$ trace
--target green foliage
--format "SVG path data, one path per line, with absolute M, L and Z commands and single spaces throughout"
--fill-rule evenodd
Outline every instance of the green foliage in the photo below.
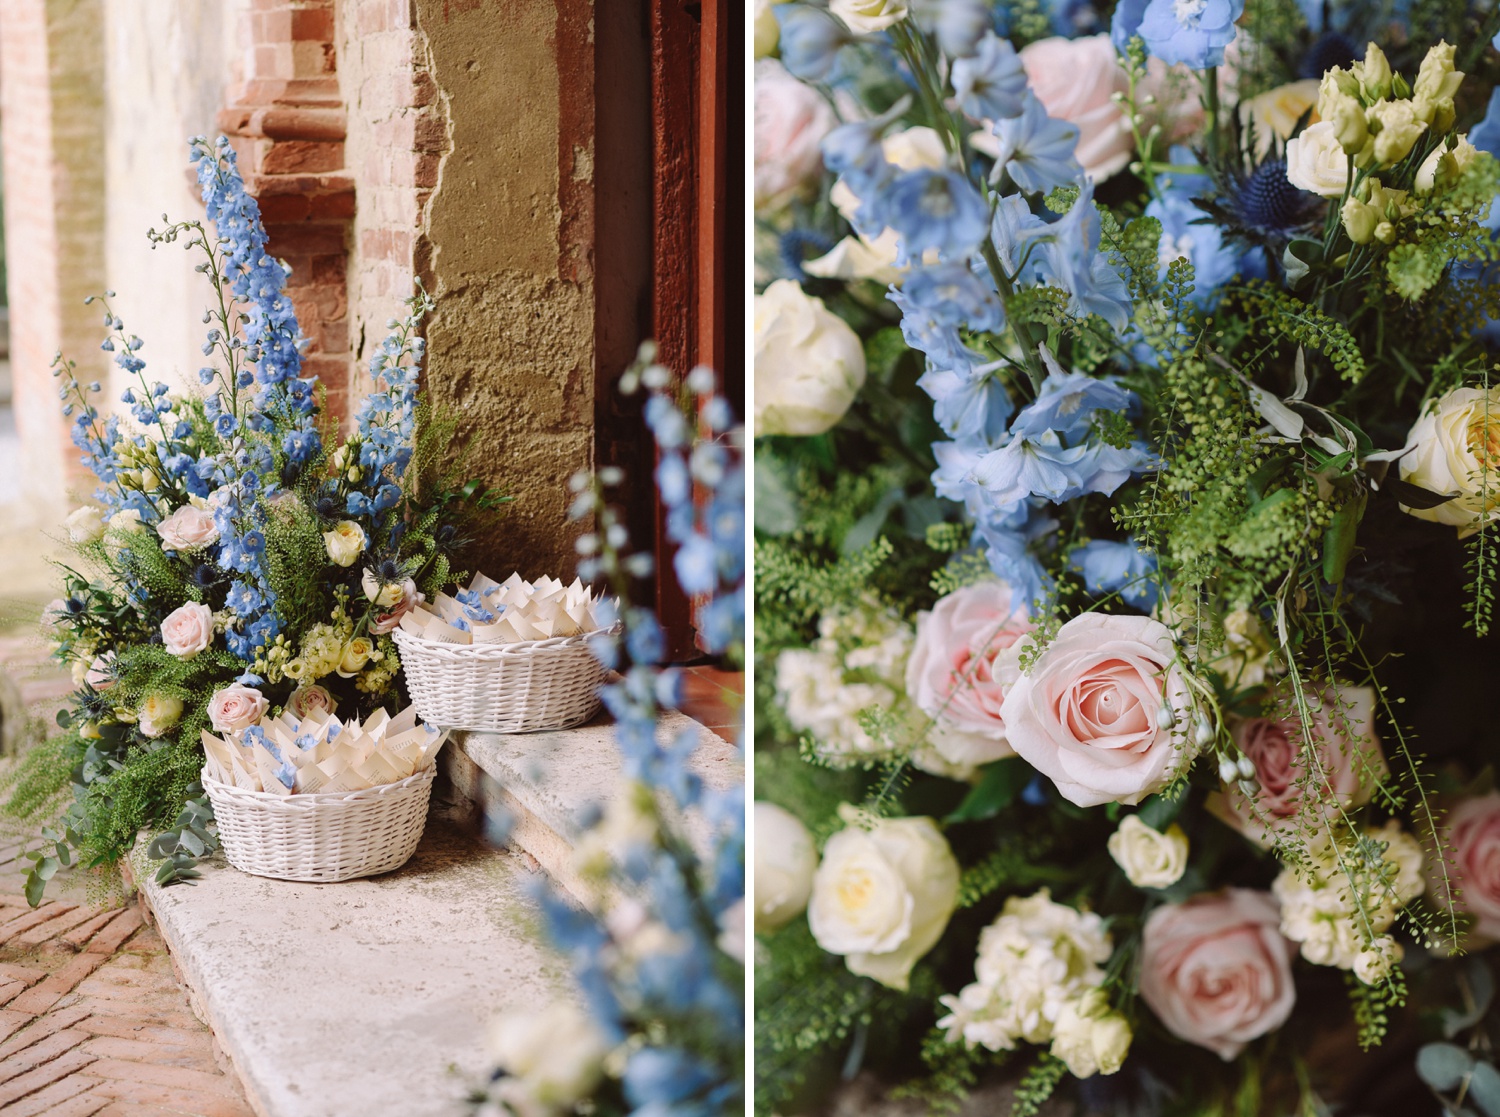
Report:
M 1034 1117 L 1055 1091 L 1067 1070 L 1066 1064 L 1049 1053 L 1044 1052 L 1039 1054 L 1036 1061 L 1017 1086 L 1010 1117 Z
M 934 1029 L 922 1041 L 922 1058 L 929 1072 L 928 1076 L 899 1087 L 892 1095 L 897 1098 L 913 1098 L 925 1103 L 932 1114 L 953 1115 L 961 1111 L 963 1101 L 978 1083 L 981 1071 L 1005 1064 L 1010 1052 L 991 1052 L 987 1049 L 949 1041 L 942 1030 Z
M 1324 355 L 1338 374 L 1346 381 L 1357 384 L 1364 378 L 1367 368 L 1363 347 L 1346 326 L 1333 317 L 1306 303 L 1293 294 L 1260 281 L 1250 281 L 1225 293 L 1226 311 L 1230 306 L 1242 315 L 1240 327 L 1247 332 L 1261 331 L 1273 337 L 1282 337 L 1293 346 L 1300 346 Z

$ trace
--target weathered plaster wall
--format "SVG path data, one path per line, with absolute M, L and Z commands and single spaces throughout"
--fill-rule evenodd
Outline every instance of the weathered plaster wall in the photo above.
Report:
M 585 0 L 415 0 L 415 25 L 403 26 L 382 0 L 354 0 L 340 16 L 340 80 L 350 112 L 348 162 L 361 171 L 351 298 L 354 336 L 367 358 L 415 272 L 439 301 L 429 328 L 428 382 L 434 401 L 461 422 L 455 450 L 469 449 L 470 472 L 507 487 L 517 498 L 501 530 L 476 542 L 474 560 L 496 572 L 572 574 L 577 527 L 566 522 L 568 475 L 593 464 L 594 353 L 594 91 L 592 6 Z
M 147 376 L 176 386 L 196 386 L 204 332 L 201 316 L 213 297 L 207 279 L 193 270 L 202 254 L 186 251 L 182 243 L 152 248 L 146 230 L 163 227 L 163 213 L 175 221 L 203 217 L 203 207 L 188 176 L 187 140 L 193 135 L 215 135 L 215 120 L 235 58 L 235 0 L 104 0 L 106 217 L 104 239 L 106 283 L 116 294 L 113 304 L 129 330 L 143 337 Z M 112 404 L 128 381 L 122 371 L 113 368 Z

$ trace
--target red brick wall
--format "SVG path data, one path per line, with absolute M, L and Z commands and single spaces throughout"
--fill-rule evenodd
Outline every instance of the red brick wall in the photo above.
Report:
M 242 16 L 239 37 L 245 61 L 243 79 L 229 89 L 218 126 L 233 139 L 249 191 L 259 199 L 272 253 L 292 266 L 288 289 L 309 344 L 304 362 L 304 375 L 316 375 L 327 389 L 330 412 L 348 418 L 351 365 L 347 279 L 350 229 L 355 210 L 355 180 L 345 161 L 346 117 L 337 79 L 335 0 L 254 0 Z

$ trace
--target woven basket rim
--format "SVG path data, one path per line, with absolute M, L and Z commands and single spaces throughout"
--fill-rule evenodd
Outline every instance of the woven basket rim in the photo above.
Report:
M 541 640 L 486 644 L 454 644 L 417 637 L 398 627 L 390 634 L 398 646 L 404 648 L 409 646 L 415 651 L 441 658 L 451 658 L 455 660 L 491 660 L 578 647 L 587 648 L 588 641 L 596 636 L 617 634 L 623 629 L 620 621 L 614 625 L 568 636 L 554 637 Z
M 217 780 L 209 774 L 207 766 L 200 771 L 200 779 L 205 789 L 211 795 L 216 792 L 239 801 L 246 806 L 265 804 L 285 805 L 290 801 L 311 806 L 378 798 L 431 781 L 436 777 L 436 765 L 419 770 L 400 781 L 352 791 L 290 793 L 286 796 L 243 788 Z

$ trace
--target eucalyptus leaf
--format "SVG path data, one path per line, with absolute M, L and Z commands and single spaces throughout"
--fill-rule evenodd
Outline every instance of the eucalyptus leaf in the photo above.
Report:
M 987 820 L 995 817 L 1012 804 L 1024 788 L 1033 772 L 1028 765 L 1018 757 L 1010 757 L 992 763 L 983 767 L 980 781 L 969 792 L 961 803 L 945 820 L 948 824 Z
M 1363 516 L 1368 497 L 1362 490 L 1358 496 L 1344 503 L 1334 515 L 1324 535 L 1323 546 L 1323 574 L 1325 581 L 1333 585 L 1339 584 L 1343 581 L 1349 560 L 1353 552 L 1359 524 Z
M 1460 1047 L 1446 1043 L 1432 1043 L 1424 1046 L 1418 1051 L 1416 1062 L 1417 1074 L 1432 1088 L 1439 1091 L 1455 1090 L 1474 1066 L 1474 1059 Z
M 1500 1074 L 1492 1064 L 1485 1062 L 1475 1064 L 1469 1080 L 1467 1098 L 1477 1105 L 1488 1117 L 1500 1117 Z
M 1411 508 L 1424 509 L 1435 508 L 1455 498 L 1457 493 L 1443 495 L 1391 476 L 1383 483 L 1383 490 L 1396 498 L 1401 504 Z

